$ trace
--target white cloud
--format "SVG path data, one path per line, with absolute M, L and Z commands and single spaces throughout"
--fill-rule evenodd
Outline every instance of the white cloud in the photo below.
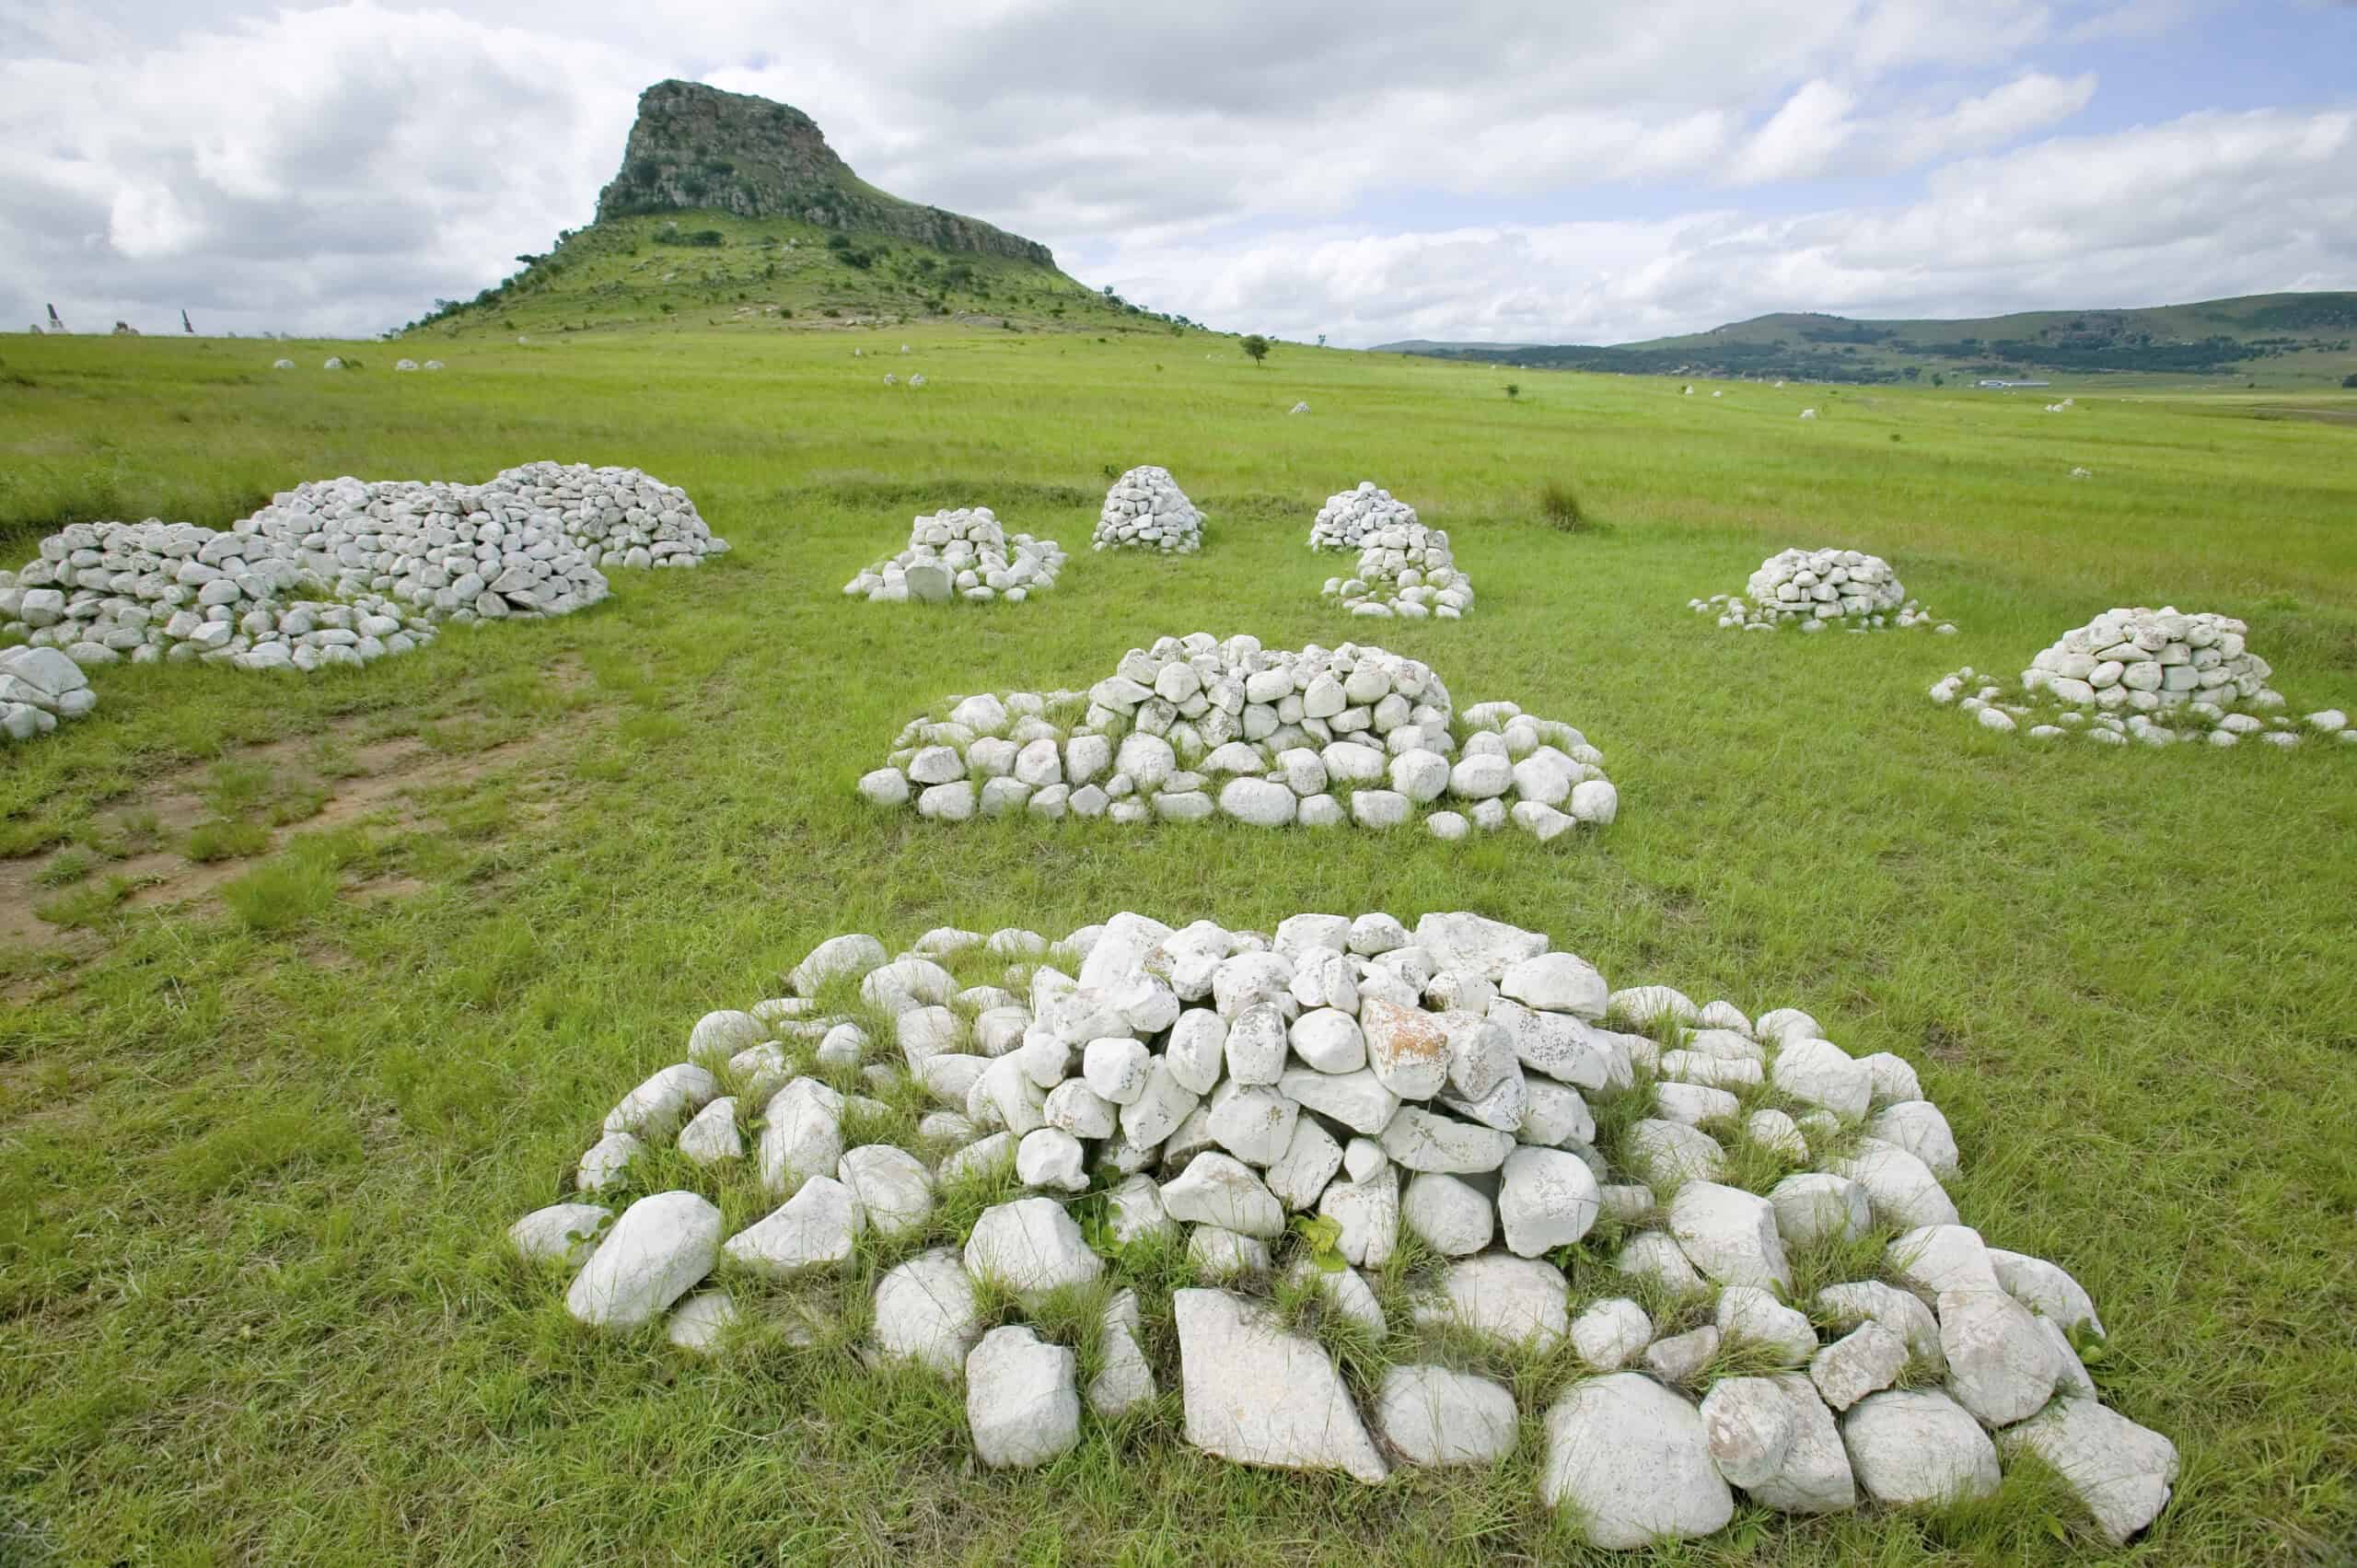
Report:
M 2344 283 L 2357 260 L 2357 200 L 2344 171 L 2357 157 L 2357 112 L 2206 114 L 2111 135 L 2061 140 L 1939 170 L 1922 200 L 1887 209 L 1829 211 L 1764 220 L 1732 208 L 1642 223 L 1581 223 L 1383 234 L 1320 230 L 1269 236 L 1229 248 L 1177 246 L 1117 252 L 1107 270 L 1125 294 L 1237 327 L 1360 344 L 1413 337 L 1520 342 L 1615 342 L 1689 331 L 1772 310 L 1818 309 L 1865 316 L 1956 315 L 2076 305 L 2139 304 Z
M 1750 184 L 1815 176 L 1835 163 L 1858 127 L 1850 116 L 1855 101 L 1852 94 L 1824 80 L 1805 83 L 1752 137 L 1729 170 L 1728 179 L 1733 183 Z

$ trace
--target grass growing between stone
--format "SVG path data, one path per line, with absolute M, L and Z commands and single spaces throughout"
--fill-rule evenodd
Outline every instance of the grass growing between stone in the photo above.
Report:
M 608 1105 L 683 1049 L 699 1014 L 761 999 L 819 937 L 865 928 L 897 947 L 935 923 L 1064 932 L 1123 908 L 1267 927 L 1292 912 L 1470 908 L 1548 932 L 1613 981 L 1810 1010 L 1846 1050 L 1907 1057 L 1963 1146 L 1957 1204 L 1992 1243 L 2052 1258 L 2088 1286 L 2111 1336 L 2093 1371 L 2107 1403 L 2178 1443 L 2186 1473 L 2150 1540 L 2117 1553 L 2026 1464 L 1996 1501 L 1945 1514 L 1794 1521 L 1757 1511 L 1660 1562 L 2328 1562 L 2357 1533 L 2357 1139 L 2356 758 L 2326 748 L 2050 752 L 1962 728 L 1921 693 L 1959 661 L 2002 672 L 2112 603 L 2237 613 L 2300 709 L 2357 705 L 2357 471 L 2342 432 L 2203 401 L 2080 396 L 2073 416 L 1956 393 L 1742 387 L 1706 401 L 1655 381 L 1538 376 L 1511 405 L 1481 370 L 1280 348 L 1258 372 L 1229 345 L 899 331 L 931 385 L 892 389 L 840 339 L 700 339 L 454 349 L 440 377 L 269 372 L 275 344 L 21 339 L 0 350 L 0 530 L 13 560 L 62 520 L 154 514 L 219 525 L 304 477 L 482 477 L 535 457 L 636 464 L 687 489 L 737 552 L 696 572 L 623 577 L 598 610 L 549 624 L 454 631 L 416 656 L 296 682 L 185 668 L 100 670 L 99 711 L 52 740 L 0 753 L 0 846 L 28 890 L 0 964 L 1 1559 L 201 1562 L 1470 1562 L 1602 1561 L 1536 1504 L 1537 1423 L 1501 1470 L 1399 1475 L 1386 1487 L 1235 1469 L 1178 1441 L 1168 1293 L 1190 1279 L 1180 1252 L 1135 1268 L 1163 1400 L 1035 1474 L 976 1472 L 958 1390 L 853 1355 L 870 1254 L 832 1287 L 748 1289 L 763 1310 L 713 1360 L 575 1329 L 552 1276 L 509 1260 L 501 1230 L 557 1193 Z M 862 809 L 850 789 L 905 720 L 948 692 L 1086 683 L 1159 633 L 1249 631 L 1274 647 L 1363 633 L 1318 603 L 1329 565 L 1301 544 L 1318 502 L 1370 477 L 1444 527 L 1482 596 L 1468 622 L 1387 627 L 1373 639 L 1434 664 L 1460 704 L 1503 697 L 1585 729 L 1622 792 L 1619 823 L 1554 843 L 979 821 L 951 831 Z M 1164 462 L 1213 517 L 1206 552 L 1179 563 L 1077 553 L 1059 589 L 1034 604 L 927 615 L 841 599 L 835 589 L 935 505 L 977 504 L 1076 550 L 1112 473 Z M 1685 611 L 1788 543 L 1873 550 L 1960 636 L 1739 636 Z M 264 826 L 269 847 L 195 865 L 189 833 L 205 819 Z M 1539 485 L 1574 473 L 1585 533 L 1548 526 Z M 1880 1251 L 1794 1264 L 1814 1279 L 1876 1277 Z M 837 1326 L 798 1346 L 806 1298 Z M 1573 1259 L 1580 1297 L 1614 1282 Z

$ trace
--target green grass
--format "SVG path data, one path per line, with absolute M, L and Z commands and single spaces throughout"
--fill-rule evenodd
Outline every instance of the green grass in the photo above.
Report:
M 102 859 L 43 911 L 78 927 L 64 956 L 0 971 L 0 1398 L 8 1412 L 0 1550 L 64 1562 L 1585 1562 L 1537 1504 L 1527 1444 L 1510 1477 L 1402 1475 L 1386 1488 L 1230 1468 L 1186 1448 L 1167 1403 L 1030 1476 L 975 1473 L 955 1389 L 863 1368 L 841 1336 L 795 1347 L 782 1291 L 716 1361 L 575 1331 L 552 1277 L 509 1260 L 499 1232 L 556 1194 L 608 1104 L 681 1051 L 698 1015 L 758 1000 L 824 935 L 1020 924 L 1056 936 L 1122 907 L 1261 927 L 1297 911 L 1473 909 L 1546 930 L 1611 979 L 1813 1012 L 1842 1045 L 1914 1063 L 1964 1148 L 1956 1202 L 1993 1243 L 2053 1258 L 2088 1286 L 2112 1335 L 2096 1372 L 2107 1402 L 2180 1445 L 2184 1482 L 2149 1545 L 2110 1551 L 2024 1466 L 1998 1504 L 1949 1515 L 1789 1521 L 1759 1513 L 1662 1562 L 2318 1562 L 2357 1534 L 2357 1139 L 2356 795 L 2347 751 L 2041 749 L 1986 735 L 1922 696 L 1951 667 L 2005 670 L 2104 606 L 2164 602 L 2242 614 L 2298 707 L 2357 706 L 2357 475 L 2344 431 L 2211 401 L 2081 399 L 2073 418 L 1965 395 L 1805 388 L 1687 400 L 1663 382 L 1531 375 L 1512 404 L 1480 369 L 1280 348 L 1258 371 L 1226 343 L 892 330 L 933 384 L 911 397 L 837 336 L 701 334 L 450 347 L 439 377 L 311 370 L 336 344 L 8 339 L 0 400 L 0 534 L 14 559 L 63 519 L 152 514 L 220 525 L 298 479 L 343 474 L 473 478 L 538 457 L 636 464 L 687 488 L 737 552 L 700 571 L 621 577 L 610 605 L 554 623 L 465 630 L 370 669 L 265 682 L 216 668 L 108 668 L 96 714 L 0 763 L 0 851 L 85 845 Z M 905 720 L 951 691 L 1084 683 L 1158 633 L 1250 631 L 1273 646 L 1345 638 L 1302 540 L 1318 502 L 1369 477 L 1446 528 L 1481 597 L 1472 621 L 1392 629 L 1381 640 L 1437 665 L 1460 704 L 1502 696 L 1586 731 L 1623 794 L 1619 824 L 1556 845 L 982 822 L 951 832 L 863 810 L 850 790 Z M 401 735 L 460 772 L 390 823 L 283 826 L 276 852 L 186 905 L 134 904 L 105 860 L 156 831 L 142 790 L 209 774 L 242 819 L 271 819 L 244 749 L 286 738 L 324 761 Z M 844 600 L 836 590 L 933 505 L 980 503 L 1077 552 L 1062 587 L 1031 605 L 924 614 Z M 1788 543 L 1878 551 L 1959 636 L 1739 637 L 1686 611 Z M 1085 552 L 1107 470 L 1162 461 L 1213 516 L 1208 551 L 1180 563 Z M 1145 1271 L 1148 1352 L 1172 1388 L 1168 1257 Z M 1593 532 L 1562 534 L 1537 513 L 1549 480 L 1573 484 Z M 861 1307 L 858 1271 L 817 1295 L 829 1312 Z M 1583 1298 L 1613 1286 L 1600 1263 L 1573 1260 Z M 1812 1278 L 1873 1260 L 1808 1260 Z

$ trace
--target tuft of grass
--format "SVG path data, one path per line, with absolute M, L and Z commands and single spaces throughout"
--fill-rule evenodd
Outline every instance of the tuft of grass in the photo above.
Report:
M 1550 479 L 1542 483 L 1537 494 L 1535 506 L 1539 518 L 1549 526 L 1560 531 L 1576 533 L 1589 531 L 1595 525 L 1589 520 L 1577 494 L 1569 482 L 1560 479 Z
M 272 838 L 267 827 L 251 819 L 215 819 L 201 823 L 190 831 L 184 850 L 188 859 L 202 863 L 254 856 L 268 850 Z
M 35 875 L 33 879 L 38 886 L 52 889 L 64 887 L 87 877 L 99 864 L 99 858 L 89 850 L 77 845 L 61 851 Z

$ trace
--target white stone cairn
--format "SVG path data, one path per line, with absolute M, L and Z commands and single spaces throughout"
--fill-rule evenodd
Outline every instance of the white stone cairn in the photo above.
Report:
M 1360 551 L 1375 534 L 1394 527 L 1415 525 L 1420 521 L 1413 508 L 1369 481 L 1363 481 L 1353 490 L 1340 492 L 1329 497 L 1317 515 L 1307 539 L 1312 551 Z
M 1578 729 L 1496 701 L 1457 711 L 1441 679 L 1426 665 L 1368 645 L 1264 650 L 1256 638 L 1198 633 L 1129 650 L 1113 672 L 1086 691 L 1015 691 L 950 698 L 902 728 L 882 766 L 860 777 L 856 788 L 871 803 L 948 822 L 1022 812 L 1045 819 L 1100 818 L 1125 824 L 1201 821 L 1218 816 L 1260 828 L 1353 826 L 1372 831 L 1417 824 L 1443 840 L 1514 827 L 1544 843 L 1577 827 L 1608 825 L 1617 816 L 1618 792 L 1603 772 L 1604 757 Z
M 1055 540 L 1036 540 L 1027 532 L 1008 535 L 990 507 L 946 509 L 913 518 L 907 548 L 865 568 L 843 587 L 845 597 L 864 597 L 872 602 L 1025 601 L 1030 595 L 1051 589 L 1068 557 Z
M 2268 684 L 2273 668 L 2247 646 L 2247 626 L 2242 620 L 2213 613 L 2127 608 L 2109 610 L 2041 651 L 2020 675 L 2017 693 L 1966 666 L 1929 688 L 1932 702 L 1955 708 L 1991 731 L 2045 741 L 2079 738 L 2097 745 L 2165 747 L 2183 740 L 2230 748 L 2246 739 L 2293 749 L 2310 737 L 2321 741 L 2357 742 L 2343 713 L 2330 709 L 2293 718 L 2283 695 Z
M 14 574 L 0 573 L 0 633 L 63 650 L 81 666 L 197 658 L 249 669 L 311 670 L 406 652 L 435 636 L 439 625 L 560 615 L 595 604 L 610 592 L 602 569 L 693 566 L 728 546 L 712 536 L 685 493 L 634 470 L 540 462 L 506 470 L 482 485 L 343 479 L 302 483 L 224 531 L 158 520 L 73 524 L 40 541 L 39 557 Z
M 1446 532 L 1410 521 L 1390 523 L 1365 534 L 1353 575 L 1327 579 L 1321 593 L 1356 617 L 1457 620 L 1471 612 L 1475 593 L 1469 577 L 1457 567 Z
M 1943 634 L 1955 634 L 1955 624 L 1938 621 L 1906 594 L 1890 563 L 1879 557 L 1854 550 L 1791 548 L 1768 558 L 1749 577 L 1745 593 L 1690 599 L 1688 606 L 1698 614 L 1712 615 L 1720 628 L 1767 632 L 1795 623 L 1804 632 L 1817 633 L 1834 627 L 1854 632 L 1929 627 Z
M 1132 469 L 1120 476 L 1109 490 L 1092 540 L 1093 550 L 1132 549 L 1158 551 L 1165 553 L 1191 553 L 1201 551 L 1205 515 L 1194 505 L 1165 467 L 1147 465 Z
M 1747 1503 L 1792 1515 L 1938 1504 L 1991 1491 L 2018 1453 L 2034 1453 L 2079 1496 L 2091 1535 L 2124 1545 L 2168 1505 L 2179 1462 L 2169 1440 L 2104 1407 L 2080 1360 L 2102 1327 L 2088 1292 L 2054 1263 L 1994 1248 L 1958 1222 L 1922 1149 L 1951 1175 L 1965 1163 L 1910 1063 L 1887 1053 L 1852 1057 L 1806 1012 L 1696 1002 L 1661 984 L 1611 990 L 1594 966 L 1532 933 L 1470 912 L 1295 914 L 1261 932 L 1120 912 L 1056 939 L 1028 930 L 931 930 L 897 953 L 866 933 L 830 937 L 790 970 L 786 994 L 681 1021 L 676 1062 L 634 1083 L 625 1070 L 584 1111 L 583 1132 L 635 1130 L 599 1183 L 517 1221 L 506 1242 L 526 1266 L 570 1282 L 565 1300 L 584 1324 L 722 1355 L 746 1325 L 784 1318 L 799 1344 L 828 1342 L 810 1295 L 877 1271 L 857 1341 L 828 1351 L 963 1381 L 975 1458 L 989 1468 L 1047 1465 L 1107 1423 L 1155 1423 L 1228 1462 L 1384 1481 L 1395 1466 L 1490 1466 L 1535 1433 L 1537 1499 L 1607 1550 L 1714 1534 Z M 1594 1107 L 1716 1077 L 1728 1063 L 1759 1066 L 1762 1104 L 1684 1125 L 1641 1116 L 1598 1146 Z M 1798 1263 L 1864 1238 L 1882 1249 L 1875 1273 L 1791 1298 Z M 1369 1388 L 1345 1378 L 1328 1330 L 1379 1339 L 1391 1371 Z M 1193 1283 L 1146 1310 L 1138 1274 L 1166 1269 L 1172 1245 L 1191 1261 Z M 1793 1183 L 1863 1205 L 1857 1229 L 1827 1231 Z M 1090 1194 L 1016 1156 L 1039 1142 L 1070 1147 Z M 1660 1327 L 1629 1296 L 1637 1274 L 1689 1301 Z M 742 1153 L 758 1127 L 786 1127 L 796 1153 L 775 1168 Z M 693 1141 L 721 1157 L 656 1165 L 654 1147 Z M 1080 1377 L 1083 1324 L 1101 1325 L 1098 1363 Z M 1530 1354 L 1562 1358 L 1550 1376 L 1520 1376 Z M 1774 1158 L 1725 1162 L 1747 1140 Z M 1402 1252 L 1403 1225 L 1429 1245 Z

